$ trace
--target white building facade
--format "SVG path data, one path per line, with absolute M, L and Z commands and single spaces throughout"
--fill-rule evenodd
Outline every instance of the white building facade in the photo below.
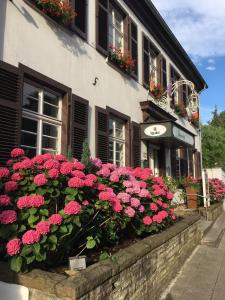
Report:
M 1 145 L 0 150 L 1 162 L 5 161 L 11 148 L 17 145 L 23 147 L 30 156 L 48 151 L 67 154 L 70 150 L 76 158 L 80 158 L 84 139 L 88 139 L 92 157 L 99 157 L 105 162 L 111 162 L 119 165 L 150 166 L 156 175 L 170 175 L 175 176 L 200 175 L 200 149 L 199 128 L 194 126 L 187 117 L 175 112 L 177 106 L 186 108 L 189 91 L 185 85 L 174 97 L 167 95 L 167 104 L 163 108 L 159 106 L 153 94 L 148 91 L 148 84 L 153 81 L 161 87 L 165 92 L 169 84 L 181 79 L 186 79 L 193 82 L 198 93 L 205 88 L 206 83 L 150 1 L 106 0 L 71 0 L 77 13 L 75 20 L 69 27 L 60 25 L 49 17 L 38 8 L 35 0 L 1 0 L 0 5 L 0 132 Z M 124 53 L 128 50 L 135 62 L 132 73 L 124 72 L 107 58 L 113 46 Z M 158 124 L 166 127 L 168 135 L 161 137 L 152 137 L 144 136 L 143 132 L 149 125 L 158 128 Z

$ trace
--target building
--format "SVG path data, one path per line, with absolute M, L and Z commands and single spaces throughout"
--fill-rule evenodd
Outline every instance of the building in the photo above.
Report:
M 0 136 L 1 143 L 0 152 L 1 162 L 7 159 L 9 152 L 15 145 L 19 145 L 25 149 L 28 155 L 32 155 L 49 151 L 67 153 L 71 150 L 75 158 L 80 158 L 84 139 L 88 139 L 92 155 L 101 158 L 103 162 L 111 162 L 121 165 L 150 166 L 156 174 L 177 176 L 200 175 L 200 137 L 198 128 L 191 123 L 185 113 L 191 89 L 186 85 L 181 86 L 172 96 L 166 92 L 168 85 L 181 79 L 188 80 L 194 83 L 196 91 L 200 92 L 206 87 L 206 83 L 186 53 L 151 2 L 147 0 L 138 1 L 130 0 L 71 0 L 77 14 L 70 27 L 61 25 L 38 7 L 36 0 L 1 0 L 0 5 Z M 129 61 L 132 66 L 132 72 L 129 65 L 125 68 L 113 59 L 116 49 L 120 48 L 125 55 L 128 50 L 133 59 Z M 157 95 L 154 90 L 156 82 L 164 93 L 166 100 L 164 107 L 158 106 Z M 155 84 L 149 93 L 149 84 Z

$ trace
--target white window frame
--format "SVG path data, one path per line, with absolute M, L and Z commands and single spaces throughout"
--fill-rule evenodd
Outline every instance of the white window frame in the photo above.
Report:
M 113 41 L 112 47 L 116 47 L 116 32 L 118 32 L 121 37 L 122 43 L 120 48 L 123 53 L 124 51 L 124 24 L 123 17 L 117 9 L 111 4 L 110 5 L 110 13 L 112 17 L 112 23 L 108 24 L 110 25 L 108 26 L 112 28 Z M 116 26 L 116 22 L 117 20 L 116 18 L 116 14 L 120 15 L 122 20 L 121 22 L 121 26 L 122 30 L 121 32 Z
M 123 160 L 124 161 L 120 162 L 120 166 L 125 166 L 125 147 L 126 143 L 125 128 L 125 122 L 122 120 L 116 117 L 109 117 L 109 120 L 112 120 L 113 128 L 113 136 L 109 136 L 109 141 L 113 142 L 113 159 L 112 163 L 116 165 L 117 165 L 116 154 L 116 143 L 124 144 L 123 145 L 123 150 L 122 148 L 123 154 Z M 123 139 L 121 138 L 116 137 L 116 121 L 122 121 L 124 123 L 123 126 Z
M 25 82 L 27 84 L 31 86 L 34 86 L 39 91 L 38 94 L 38 99 L 34 98 L 38 103 L 38 110 L 37 112 L 24 108 L 22 110 L 22 118 L 26 118 L 32 120 L 37 121 L 37 146 L 35 147 L 25 145 L 21 144 L 21 147 L 33 149 L 36 149 L 36 154 L 41 154 L 43 149 L 44 150 L 49 151 L 49 150 L 42 147 L 42 142 L 43 136 L 49 137 L 57 140 L 55 153 L 60 153 L 61 151 L 61 145 L 62 123 L 62 98 L 59 94 L 44 87 L 38 87 L 35 83 Z M 57 126 L 57 128 L 58 134 L 56 138 L 49 136 L 43 135 L 43 123 L 46 123 L 50 125 Z M 45 116 L 43 111 L 44 107 L 44 103 L 46 103 L 51 106 L 59 108 L 58 109 L 58 114 L 57 118 L 51 117 L 46 115 Z M 57 106 L 53 104 L 44 101 L 44 92 L 48 92 L 59 97 L 59 105 Z M 30 134 L 34 134 L 34 132 L 30 132 L 26 130 L 21 130 L 21 132 L 30 133 Z M 23 94 L 23 98 L 24 100 L 24 96 Z

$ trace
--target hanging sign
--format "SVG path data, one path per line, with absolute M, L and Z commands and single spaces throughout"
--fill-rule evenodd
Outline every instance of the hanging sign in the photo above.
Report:
M 157 137 L 165 134 L 167 130 L 167 129 L 164 125 L 160 125 L 154 124 L 156 125 L 151 125 L 146 128 L 145 129 L 144 131 L 145 135 L 152 137 Z

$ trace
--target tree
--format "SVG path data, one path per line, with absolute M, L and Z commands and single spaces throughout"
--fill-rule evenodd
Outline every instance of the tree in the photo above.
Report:
M 209 125 L 212 125 L 214 127 L 218 127 L 225 128 L 225 111 L 223 111 L 220 113 L 219 114 L 216 106 L 214 110 L 212 113 L 213 116 L 211 122 L 209 122 Z
M 224 169 L 225 171 L 225 124 L 224 122 L 224 127 L 220 126 L 206 125 L 202 127 L 202 145 L 203 163 L 203 167 L 206 168 L 220 167 Z M 225 111 L 224 113 L 224 118 L 225 116 Z M 217 123 L 215 124 L 219 124 L 221 123 Z M 215 118 L 214 121 L 216 120 Z

